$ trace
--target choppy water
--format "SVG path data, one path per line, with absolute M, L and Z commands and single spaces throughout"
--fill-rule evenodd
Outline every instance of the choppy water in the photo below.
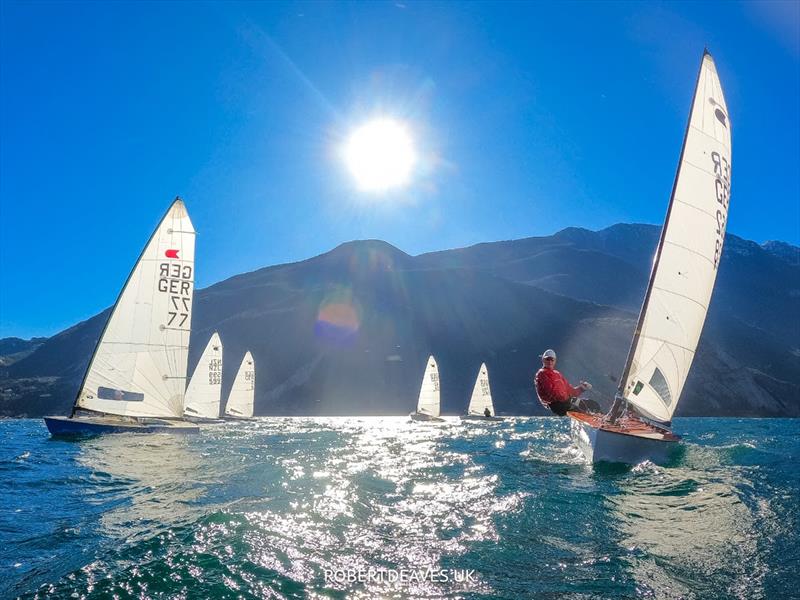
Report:
M 800 595 L 800 501 L 800 422 L 791 420 L 677 419 L 676 430 L 685 435 L 684 451 L 672 466 L 588 467 L 570 447 L 566 419 L 518 417 L 499 424 L 460 424 L 455 418 L 442 426 L 409 423 L 405 418 L 274 419 L 210 426 L 197 436 L 113 435 L 79 441 L 50 440 L 41 420 L 0 421 L 0 597 L 311 598 L 434 597 L 463 598 L 621 597 L 670 598 L 781 598 Z M 360 576 L 364 582 L 343 581 Z

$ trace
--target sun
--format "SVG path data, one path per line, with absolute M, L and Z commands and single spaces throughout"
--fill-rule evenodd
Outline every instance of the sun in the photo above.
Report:
M 399 122 L 388 118 L 370 120 L 352 132 L 344 147 L 344 159 L 360 190 L 368 192 L 384 192 L 391 189 L 403 187 L 409 183 L 416 161 L 416 154 L 412 138 L 406 126 Z

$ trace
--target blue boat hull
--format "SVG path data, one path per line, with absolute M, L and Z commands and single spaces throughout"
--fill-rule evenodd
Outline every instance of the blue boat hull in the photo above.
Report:
M 132 423 L 107 419 L 85 418 L 73 418 L 57 416 L 43 417 L 51 436 L 87 436 L 114 433 L 161 433 L 182 434 L 199 433 L 199 426 L 185 422 L 152 421 L 144 420 Z

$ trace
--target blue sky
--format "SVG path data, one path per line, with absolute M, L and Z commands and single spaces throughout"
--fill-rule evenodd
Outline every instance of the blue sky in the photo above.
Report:
M 197 286 L 204 287 L 240 272 L 317 255 L 353 238 L 381 238 L 412 254 L 494 240 L 547 235 L 570 225 L 598 229 L 619 222 L 663 222 L 701 53 L 706 45 L 718 64 L 733 125 L 733 181 L 728 232 L 759 242 L 776 239 L 800 244 L 800 8 L 798 3 L 417 3 L 88 3 L 3 1 L 0 52 L 0 336 L 50 335 L 111 305 L 148 236 L 175 195 L 184 197 L 197 230 Z M 375 115 L 389 115 L 408 123 L 422 160 L 410 187 L 378 197 L 358 191 L 338 152 L 350 130 Z

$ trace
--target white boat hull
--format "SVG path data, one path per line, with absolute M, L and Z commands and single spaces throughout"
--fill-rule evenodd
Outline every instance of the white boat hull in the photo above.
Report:
M 646 436 L 607 430 L 593 425 L 570 414 L 571 436 L 574 443 L 589 463 L 610 462 L 636 464 L 648 460 L 657 464 L 663 464 L 669 461 L 678 446 L 677 436 L 671 436 L 676 439 L 664 439 L 664 436 Z
M 415 412 L 409 415 L 412 421 L 423 422 L 444 422 L 444 418 L 436 417 L 423 413 Z
M 184 414 L 183 420 L 191 423 L 198 424 L 217 424 L 223 422 L 223 418 L 209 418 L 190 415 Z
M 503 419 L 502 417 L 490 416 L 489 417 L 482 415 L 463 415 L 459 418 L 463 421 L 502 421 Z

